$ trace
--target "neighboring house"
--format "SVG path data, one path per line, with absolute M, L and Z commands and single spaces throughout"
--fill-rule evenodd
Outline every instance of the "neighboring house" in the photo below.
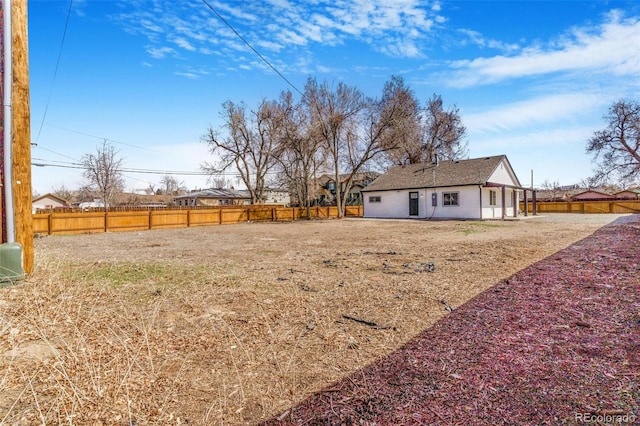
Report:
M 634 189 L 629 189 L 617 192 L 612 195 L 618 199 L 624 199 L 635 200 L 640 199 L 640 189 L 636 188 Z
M 506 156 L 500 155 L 491 157 L 454 161 L 441 161 L 435 164 L 423 163 L 393 167 L 362 190 L 364 197 L 364 218 L 418 218 L 425 219 L 440 218 L 481 219 L 504 218 L 508 216 L 518 216 L 519 190 L 526 191 L 531 190 L 522 187 Z
M 250 205 L 252 200 L 248 191 L 230 189 L 212 188 L 193 192 L 183 195 L 174 197 L 174 204 L 177 206 L 209 206 L 232 205 Z
M 374 172 L 355 173 L 352 181 L 352 185 L 347 196 L 347 205 L 362 205 L 362 190 L 381 174 Z M 317 203 L 323 205 L 336 205 L 336 185 L 334 176 L 328 174 L 324 174 L 315 180 L 318 186 Z M 346 182 L 349 178 L 349 174 L 339 174 L 341 194 L 346 190 Z
M 287 206 L 291 205 L 291 199 L 290 195 L 288 191 L 274 188 L 264 188 L 263 193 L 262 200 L 264 204 L 275 204 Z
M 611 200 L 616 197 L 610 194 L 594 190 L 586 190 L 572 196 L 570 201 L 590 201 Z
M 103 209 L 105 208 L 105 204 L 98 199 L 94 199 L 93 201 L 89 202 L 83 202 L 78 205 L 78 209 L 79 207 L 83 212 L 88 211 L 92 209 Z
M 544 189 L 536 191 L 537 201 L 544 202 L 565 202 L 570 200 L 572 196 L 584 191 L 584 189 L 566 186 L 551 190 L 546 190 Z
M 35 213 L 39 210 L 52 210 L 58 207 L 68 207 L 68 201 L 51 193 L 48 193 L 41 196 L 37 197 L 32 200 L 32 212 Z

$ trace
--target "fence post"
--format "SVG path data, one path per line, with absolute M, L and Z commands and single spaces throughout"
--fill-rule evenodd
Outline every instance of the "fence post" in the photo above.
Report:
M 104 221 L 104 231 L 105 233 L 108 232 L 108 212 L 107 208 L 105 208 Z
M 53 213 L 49 213 L 48 216 L 48 235 L 52 235 L 53 216 L 52 214 Z
M 276 221 L 276 208 L 274 207 L 272 207 L 271 212 L 271 221 L 274 222 Z
M 222 208 L 220 208 L 218 209 L 219 215 L 219 223 L 221 226 L 223 222 L 222 215 Z
M 190 215 L 191 211 L 189 208 L 187 211 L 187 227 L 190 227 L 191 225 L 191 216 L 190 218 L 191 214 Z

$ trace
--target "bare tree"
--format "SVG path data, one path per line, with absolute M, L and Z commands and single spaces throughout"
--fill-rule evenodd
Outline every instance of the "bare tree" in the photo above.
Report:
M 393 118 L 383 136 L 383 144 L 388 148 L 387 157 L 394 164 L 410 164 L 420 162 L 422 158 L 421 143 L 422 136 L 421 119 L 421 114 L 419 102 L 412 91 L 406 86 L 403 78 L 398 76 L 392 76 L 390 81 L 385 84 L 381 101 L 383 108 L 392 114 Z
M 170 175 L 164 175 L 160 181 L 161 188 L 160 189 L 161 193 L 165 195 L 177 195 L 181 193 L 186 192 L 186 187 L 183 181 L 180 181 L 176 178 Z
M 311 131 L 310 113 L 302 102 L 298 103 L 294 102 L 293 97 L 290 91 L 281 92 L 278 108 L 280 116 L 280 141 L 275 157 L 277 161 L 281 186 L 287 187 L 291 193 L 295 195 L 299 203 L 306 207 L 307 217 L 310 217 L 310 207 L 315 194 L 313 190 L 315 172 L 324 163 L 319 151 L 323 141 Z
M 105 140 L 101 146 L 97 147 L 97 154 L 87 154 L 82 157 L 81 162 L 84 169 L 83 175 L 88 182 L 88 187 L 96 191 L 99 195 L 106 208 L 111 206 L 114 202 L 118 195 L 122 194 L 124 187 L 124 181 L 121 169 L 123 159 L 118 155 L 119 153 L 114 147 Z
M 257 110 L 247 112 L 246 107 L 243 103 L 237 105 L 230 101 L 223 102 L 223 110 L 221 115 L 225 123 L 226 136 L 221 136 L 219 132 L 210 127 L 207 133 L 202 140 L 209 145 L 210 151 L 213 155 L 217 155 L 220 159 L 215 163 L 206 162 L 200 167 L 212 175 L 218 174 L 232 166 L 236 168 L 242 180 L 250 193 L 253 204 L 261 201 L 266 182 L 266 176 L 274 164 L 273 153 L 277 140 L 277 133 L 278 125 L 276 121 L 277 116 L 274 103 L 263 100 Z
M 541 185 L 542 189 L 551 193 L 551 201 L 556 201 L 556 200 L 561 192 L 560 184 L 558 180 L 551 182 L 547 179 L 545 179 L 545 180 Z
M 344 216 L 345 208 L 355 178 L 373 159 L 396 148 L 398 139 L 394 139 L 392 135 L 400 131 L 398 124 L 403 122 L 411 113 L 401 101 L 402 97 L 388 96 L 391 91 L 387 90 L 399 81 L 387 83 L 381 101 L 366 97 L 356 88 L 347 86 L 341 83 L 333 90 L 325 83 L 321 86 L 316 85 L 315 80 L 310 80 L 307 85 L 306 95 L 310 106 L 314 133 L 323 143 L 323 147 L 330 160 L 336 185 L 336 201 L 339 217 Z M 345 172 L 341 178 L 340 170 Z
M 72 196 L 72 195 L 71 191 L 67 189 L 67 188 L 63 185 L 58 188 L 53 188 L 52 190 L 52 194 L 67 201 L 71 200 Z
M 357 88 L 348 86 L 340 81 L 334 90 L 326 81 L 321 85 L 317 84 L 316 80 L 309 78 L 305 88 L 305 98 L 310 110 L 312 123 L 312 137 L 316 138 L 322 142 L 323 148 L 329 158 L 336 187 L 336 202 L 339 217 L 344 216 L 343 201 L 343 191 L 340 173 L 344 157 L 350 149 L 349 142 L 353 142 L 357 136 L 358 120 L 359 116 L 365 107 L 366 100 L 363 94 Z
M 461 158 L 467 155 L 467 144 L 463 142 L 466 134 L 466 128 L 462 123 L 458 108 L 454 105 L 447 110 L 445 110 L 441 96 L 434 94 L 427 104 L 423 112 L 423 123 L 422 144 L 421 149 L 423 162 L 433 162 L 437 156 L 444 159 L 453 160 Z
M 144 189 L 144 191 L 146 195 L 152 195 L 156 194 L 157 190 L 154 184 L 150 183 L 149 183 L 148 187 Z
M 608 123 L 604 130 L 596 131 L 587 143 L 586 152 L 593 155 L 593 160 L 597 165 L 596 180 L 607 180 L 612 177 L 617 177 L 623 179 L 631 178 L 635 179 L 640 178 L 640 105 L 637 101 L 630 101 L 620 100 L 611 106 L 607 115 L 603 117 Z
M 233 185 L 232 184 L 231 180 L 228 179 L 223 176 L 219 175 L 217 176 L 210 176 L 209 181 L 213 186 L 215 188 L 221 189 L 225 189 L 229 188 Z
M 467 145 L 464 141 L 466 130 L 459 113 L 459 109 L 455 105 L 446 110 L 440 95 L 435 94 L 429 99 L 424 107 L 420 107 L 419 103 L 412 91 L 405 85 L 402 78 L 394 76 L 385 86 L 382 99 L 386 108 L 394 109 L 394 117 L 388 128 L 385 138 L 385 143 L 389 149 L 386 156 L 388 161 L 396 165 L 424 162 L 432 162 L 437 158 L 453 160 L 462 158 L 467 155 Z
M 598 188 L 599 187 L 606 184 L 606 182 L 602 179 L 601 175 L 600 177 L 596 176 L 592 176 L 581 180 L 579 184 L 580 188 L 589 189 L 589 190 Z

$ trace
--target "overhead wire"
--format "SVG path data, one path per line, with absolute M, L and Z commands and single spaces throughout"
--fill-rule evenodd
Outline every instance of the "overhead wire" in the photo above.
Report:
M 123 167 L 118 170 L 125 173 L 155 174 L 160 175 L 173 175 L 196 176 L 211 176 L 212 173 L 206 171 L 194 172 L 196 171 L 177 171 L 173 170 L 151 169 L 129 168 Z M 55 167 L 75 169 L 86 169 L 86 167 L 80 163 L 75 163 L 41 159 L 37 158 L 31 159 L 39 162 L 32 162 L 32 165 L 38 167 Z M 212 174 L 223 176 L 237 176 L 239 173 L 231 172 L 219 172 Z M 275 172 L 267 172 L 270 174 Z
M 110 138 L 96 135 L 80 131 L 53 125 L 47 125 L 50 127 L 85 136 L 93 138 L 104 141 L 111 142 L 115 144 L 126 146 L 163 155 L 167 155 L 167 153 L 142 146 L 120 141 Z M 179 156 L 189 161 L 193 161 L 194 160 Z M 63 154 L 56 153 L 56 154 L 64 156 Z M 172 157 L 175 158 L 176 156 L 172 154 Z M 48 151 L 55 153 L 49 149 Z
M 253 52 L 271 69 L 285 82 L 304 98 L 307 96 L 281 72 L 265 57 L 255 48 L 206 0 L 202 0 L 205 6 L 225 25 Z M 35 145 L 39 148 L 63 157 L 76 161 L 76 159 L 41 146 L 37 144 L 44 125 L 60 63 L 69 23 L 73 2 L 73 0 L 70 0 L 62 39 L 59 50 L 51 88 L 41 123 L 39 129 Z M 211 172 L 197 172 L 141 169 L 124 169 L 120 170 L 125 173 L 135 173 L 195 176 L 211 176 Z M 90 137 L 132 147 L 153 152 L 159 152 L 144 147 L 114 140 L 79 131 L 55 126 L 50 126 L 52 127 Z M 76 169 L 83 169 L 81 163 L 65 163 L 60 161 L 46 160 L 38 160 L 45 162 L 37 163 L 32 163 L 33 166 L 40 167 L 56 167 Z M 237 173 L 229 173 L 221 172 L 214 175 L 229 176 L 237 176 Z
M 58 53 L 57 59 L 54 71 L 53 77 L 49 94 L 45 108 L 36 139 L 36 143 L 38 142 L 42 131 L 43 126 L 45 121 L 52 96 L 61 59 L 62 54 L 70 19 L 73 2 L 73 0 L 70 0 L 68 9 L 62 38 Z
M 290 86 L 304 98 L 307 96 L 300 90 L 285 76 L 268 60 L 256 49 L 233 27 L 207 0 L 201 0 L 218 18 L 221 21 L 253 52 L 270 68 L 281 78 Z

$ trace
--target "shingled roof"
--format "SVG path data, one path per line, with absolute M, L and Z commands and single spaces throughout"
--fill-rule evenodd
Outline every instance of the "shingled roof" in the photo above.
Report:
M 367 192 L 374 191 L 458 186 L 486 184 L 493 173 L 504 159 L 509 164 L 505 155 L 455 161 L 440 161 L 438 165 L 427 163 L 420 163 L 393 167 L 375 180 L 363 190 Z

